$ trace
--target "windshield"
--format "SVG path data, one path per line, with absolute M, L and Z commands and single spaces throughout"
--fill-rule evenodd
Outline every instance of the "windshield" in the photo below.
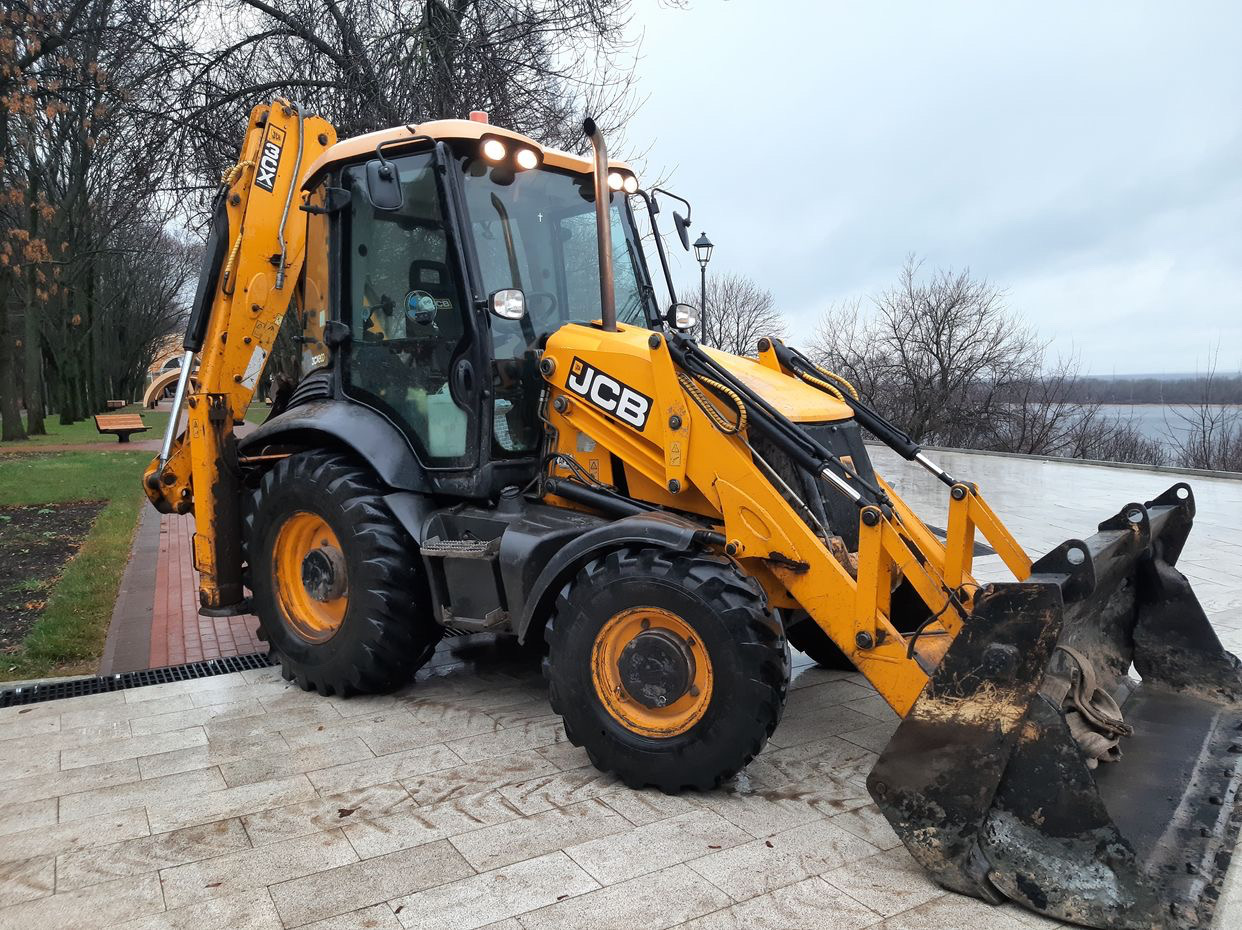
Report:
M 542 383 L 535 364 L 540 338 L 569 322 L 587 323 L 601 317 L 599 267 L 593 177 L 544 168 L 524 171 L 492 164 L 470 155 L 460 160 L 468 216 L 485 293 L 507 288 L 520 288 L 526 296 L 527 317 L 519 322 L 490 317 L 493 354 L 493 455 L 501 458 L 529 454 L 535 450 L 541 432 L 536 410 Z M 610 212 L 617 321 L 645 327 L 654 315 L 640 246 L 624 194 L 613 193 Z
M 462 158 L 467 207 L 485 292 L 517 287 L 525 292 L 530 321 L 536 334 L 549 333 L 568 321 L 585 322 L 600 318 L 601 312 L 593 177 L 548 169 L 521 171 L 491 165 L 478 157 Z M 638 240 L 622 193 L 613 193 L 611 206 L 614 279 L 618 322 L 647 326 L 645 277 Z M 521 332 L 521 324 L 508 321 L 514 335 Z

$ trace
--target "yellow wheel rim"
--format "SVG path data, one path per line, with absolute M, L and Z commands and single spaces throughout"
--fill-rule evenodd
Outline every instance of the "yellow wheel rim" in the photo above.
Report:
M 702 719 L 711 701 L 713 682 L 712 662 L 694 629 L 673 612 L 654 607 L 636 607 L 621 611 L 607 621 L 595 637 L 592 658 L 592 676 L 596 693 L 607 712 L 628 730 L 647 737 L 668 738 L 686 732 Z M 649 666 L 640 656 L 650 656 L 655 654 L 662 658 L 671 658 L 676 671 L 661 681 L 673 683 L 672 694 L 661 688 L 650 689 L 638 687 L 636 667 Z
M 278 531 L 274 548 L 272 569 L 280 608 L 289 627 L 307 642 L 322 643 L 334 636 L 343 622 L 348 604 L 348 590 L 343 551 L 336 535 L 322 517 L 308 512 L 297 512 L 286 519 Z

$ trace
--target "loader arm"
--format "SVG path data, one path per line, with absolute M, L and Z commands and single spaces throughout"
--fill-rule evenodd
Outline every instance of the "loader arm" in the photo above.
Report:
M 789 414 L 806 409 L 803 379 L 773 352 L 760 352 L 767 391 L 754 390 L 756 362 L 702 348 L 680 333 L 570 325 L 550 337 L 541 367 L 548 385 L 550 502 L 573 506 L 567 487 L 585 481 L 597 496 L 619 492 L 653 506 L 696 515 L 723 541 L 723 553 L 760 584 L 770 606 L 800 608 L 827 634 L 903 720 L 867 779 L 868 790 L 914 858 L 943 886 L 997 903 L 1009 899 L 1054 918 L 1114 929 L 1205 927 L 1238 833 L 1234 805 L 1242 775 L 1232 734 L 1242 725 L 1242 676 L 1237 659 L 1223 650 L 1186 580 L 1174 567 L 1194 513 L 1193 496 L 1183 483 L 1150 502 L 1127 504 L 1088 538 L 1068 540 L 1033 562 L 974 486 L 921 461 L 947 488 L 949 521 L 944 542 L 931 533 L 888 483 L 823 444 Z M 827 529 L 765 454 L 773 447 L 829 491 L 853 502 L 857 551 L 841 552 L 842 517 Z M 976 536 L 989 541 L 1015 580 L 982 585 L 971 575 Z M 820 432 L 845 429 L 858 411 L 828 384 L 837 404 L 820 407 Z M 897 623 L 895 589 L 909 585 L 926 610 L 915 626 Z M 916 445 L 876 421 L 876 434 L 909 460 L 926 459 Z M 1100 714 L 1109 699 L 1119 711 Z
M 739 434 L 722 431 L 706 408 L 686 392 L 687 352 L 705 359 L 705 352 L 683 337 L 627 328 L 612 337 L 592 327 L 568 326 L 552 336 L 543 362 L 553 384 L 551 416 L 559 453 L 572 458 L 583 433 L 597 449 L 608 450 L 626 464 L 630 489 L 649 488 L 647 499 L 657 505 L 700 512 L 712 519 L 726 540 L 726 552 L 760 580 L 774 605 L 802 607 L 831 637 L 899 715 L 907 714 L 971 609 L 978 585 L 969 572 L 976 535 L 983 535 L 1005 559 L 1020 581 L 1030 574 L 1030 560 L 972 485 L 952 481 L 950 532 L 942 543 L 880 477 L 870 489 L 846 462 L 823 462 L 826 478 L 840 494 L 857 494 L 853 519 L 858 522 L 857 571 L 852 570 L 764 472 L 753 446 Z M 573 372 L 581 361 L 652 398 L 651 413 L 641 433 L 576 393 L 559 372 Z M 897 582 L 904 578 L 928 606 L 931 620 L 917 635 L 899 631 L 892 620 L 891 595 Z M 759 432 L 765 415 L 760 397 L 743 397 L 750 433 Z M 732 415 L 727 401 L 718 405 L 726 420 Z M 717 378 L 730 378 L 722 368 L 712 373 Z M 572 472 L 561 469 L 558 477 L 572 478 Z M 727 390 L 746 391 L 736 381 Z
M 253 108 L 237 164 L 225 172 L 213 204 L 212 227 L 185 338 L 181 376 L 161 453 L 146 469 L 143 488 L 156 508 L 165 513 L 195 514 L 194 563 L 200 574 L 200 607 L 205 612 L 233 614 L 242 602 L 239 468 L 233 430 L 244 418 L 299 279 L 305 256 L 307 222 L 300 188 L 305 169 L 335 140 L 335 129 L 321 118 L 304 116 L 295 104 L 281 99 Z M 189 410 L 184 430 L 180 418 L 183 399 Z M 189 375 L 197 358 L 199 368 L 192 382 Z

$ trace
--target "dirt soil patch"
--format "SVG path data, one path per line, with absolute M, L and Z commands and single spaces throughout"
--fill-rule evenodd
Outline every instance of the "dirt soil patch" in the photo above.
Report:
M 0 507 L 0 653 L 10 653 L 19 649 L 25 637 L 40 616 L 50 593 L 66 564 L 77 552 L 105 504 L 102 500 L 38 505 Z

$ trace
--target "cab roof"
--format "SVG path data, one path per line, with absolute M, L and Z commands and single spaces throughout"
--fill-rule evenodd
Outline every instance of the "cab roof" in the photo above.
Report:
M 337 164 L 356 161 L 365 156 L 373 156 L 377 146 L 383 143 L 394 146 L 415 136 L 429 136 L 437 140 L 455 140 L 476 141 L 486 136 L 510 140 L 539 151 L 542 164 L 588 175 L 593 169 L 592 159 L 551 148 L 545 147 L 526 136 L 488 123 L 471 120 L 445 119 L 418 124 L 394 127 L 369 133 L 337 142 L 324 151 L 307 171 L 303 186 L 309 185 L 320 173 Z M 610 159 L 610 168 L 633 172 L 626 163 Z

